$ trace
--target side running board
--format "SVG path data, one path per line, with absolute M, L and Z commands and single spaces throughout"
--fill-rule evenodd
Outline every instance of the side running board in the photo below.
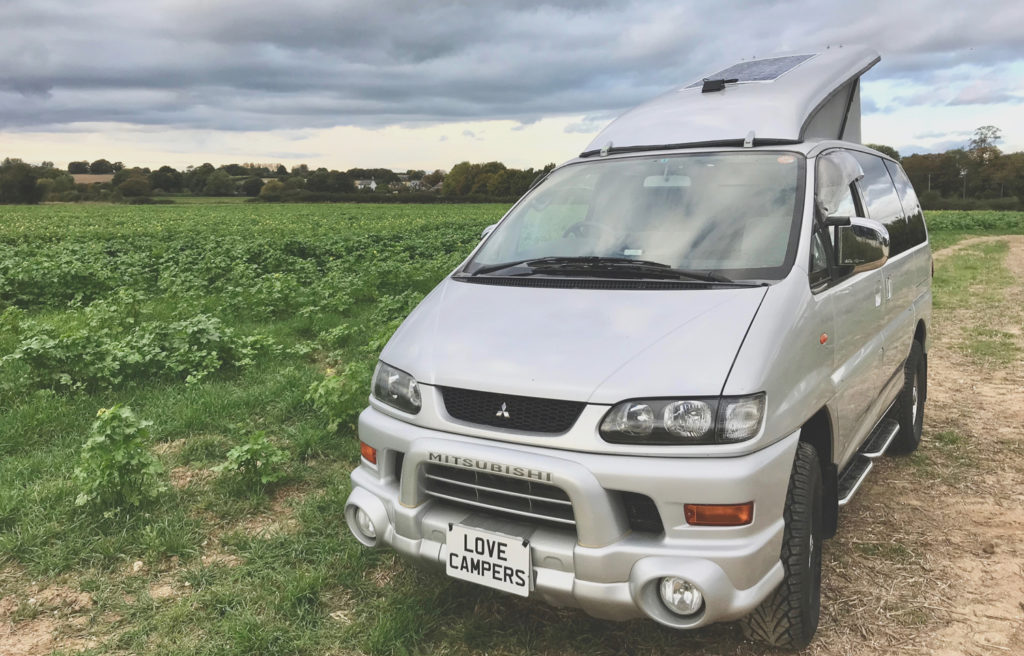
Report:
M 883 455 L 889 447 L 899 431 L 899 424 L 897 420 L 887 415 L 874 429 L 840 476 L 837 484 L 838 490 L 838 503 L 840 507 L 845 506 L 853 497 L 866 477 L 873 467 L 873 460 Z
M 858 453 L 843 472 L 838 481 L 838 506 L 843 507 L 849 502 L 857 491 L 864 480 L 873 467 L 873 460 Z
M 899 423 L 894 419 L 883 419 L 875 428 L 861 447 L 858 452 L 862 455 L 868 458 L 873 459 L 877 458 L 884 454 L 898 433 L 899 431 Z

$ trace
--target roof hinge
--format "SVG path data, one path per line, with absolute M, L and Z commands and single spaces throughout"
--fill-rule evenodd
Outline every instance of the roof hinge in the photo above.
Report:
M 751 129 L 747 134 L 744 140 L 743 145 L 744 148 L 752 148 L 754 144 L 755 135 L 755 131 Z

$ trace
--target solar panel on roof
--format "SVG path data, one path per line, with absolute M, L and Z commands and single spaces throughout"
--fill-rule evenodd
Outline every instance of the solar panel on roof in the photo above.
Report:
M 772 81 L 815 55 L 798 55 L 784 56 L 758 60 L 753 60 L 741 62 L 708 76 L 707 79 L 735 79 L 739 82 Z M 701 86 L 702 80 L 692 84 L 687 88 Z

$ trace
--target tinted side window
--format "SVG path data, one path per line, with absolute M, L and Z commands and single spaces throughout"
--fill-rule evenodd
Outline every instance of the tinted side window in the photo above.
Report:
M 890 258 L 910 248 L 910 238 L 909 229 L 899 197 L 884 161 L 879 157 L 859 152 L 853 152 L 854 156 L 861 165 L 865 175 L 860 183 L 867 207 L 868 217 L 884 224 L 890 234 Z
M 926 242 L 927 236 L 922 208 L 909 179 L 900 166 L 894 162 L 886 160 L 885 165 L 893 179 L 907 218 L 910 236 L 910 248 Z

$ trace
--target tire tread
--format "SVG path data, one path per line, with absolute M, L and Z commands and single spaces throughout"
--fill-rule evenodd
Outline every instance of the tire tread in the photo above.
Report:
M 812 505 L 814 497 L 821 494 L 820 467 L 815 449 L 808 443 L 802 442 L 798 444 L 792 475 L 788 485 L 784 519 L 787 528 L 782 545 L 781 559 L 786 573 L 783 581 L 766 600 L 742 621 L 742 628 L 747 638 L 776 647 L 799 649 L 807 645 L 816 630 L 818 609 L 813 609 L 814 620 L 808 623 L 801 601 L 804 579 L 808 572 L 802 568 L 801 560 L 807 557 L 802 548 L 807 539 L 806 525 L 793 519 L 805 517 L 814 512 Z
M 909 454 L 916 450 L 920 443 L 921 436 L 919 424 L 923 421 L 923 404 L 925 391 L 927 371 L 923 365 L 924 359 L 923 349 L 918 341 L 914 341 L 904 367 L 905 377 L 903 388 L 900 393 L 899 400 L 898 416 L 900 427 L 899 431 L 889 447 L 888 452 L 894 454 Z M 912 399 L 913 375 L 920 367 L 921 379 L 919 379 L 919 396 L 921 400 L 921 407 L 919 413 L 919 421 L 915 423 L 912 418 Z

